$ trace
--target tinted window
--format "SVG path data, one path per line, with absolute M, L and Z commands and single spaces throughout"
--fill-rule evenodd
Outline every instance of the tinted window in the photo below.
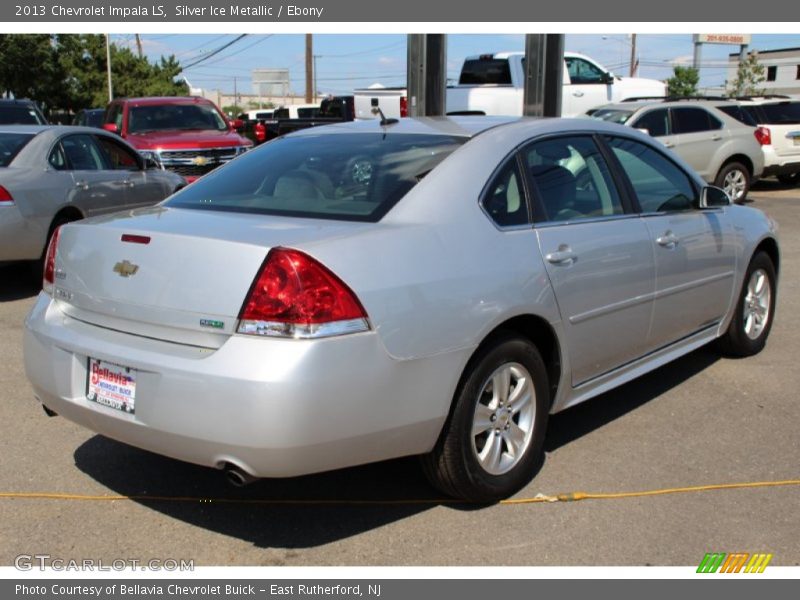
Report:
M 574 57 L 566 57 L 565 62 L 569 74 L 570 80 L 572 84 L 593 84 L 602 83 L 605 76 L 604 72 L 594 65 L 586 60 Z
M 484 209 L 500 227 L 526 224 L 530 221 L 520 173 L 516 159 L 511 159 L 495 178 L 488 188 L 487 193 L 482 202 Z
M 102 152 L 98 146 L 94 143 L 92 136 L 83 134 L 68 136 L 62 139 L 61 143 L 70 168 L 74 170 L 102 170 L 106 168 Z
M 459 84 L 511 84 L 511 77 L 508 59 L 475 59 L 473 60 L 466 60 L 462 68 L 459 80 Z
M 751 114 L 747 112 L 737 105 L 730 105 L 726 106 L 717 106 L 718 109 L 728 115 L 740 122 L 749 126 L 757 126 L 757 121 L 753 118 Z
M 712 130 L 719 129 L 722 125 L 720 121 L 714 117 L 707 111 L 701 108 L 672 108 L 674 133 L 681 134 L 685 134 Z
M 184 208 L 347 220 L 377 221 L 430 171 L 466 140 L 462 138 L 440 135 L 397 134 L 377 132 L 358 134 L 350 133 L 305 135 L 278 139 L 245 154 L 228 165 L 212 172 L 186 188 L 169 202 L 169 206 Z
M 273 117 L 271 118 L 278 119 L 286 119 L 290 117 L 289 110 L 288 108 L 278 108 L 273 111 Z
M 52 150 L 48 158 L 48 162 L 54 169 L 59 170 L 64 170 L 68 168 L 66 158 L 62 147 L 59 142 Z
M 796 124 L 800 123 L 800 102 L 783 102 L 774 104 L 762 104 L 760 107 L 766 117 L 766 124 Z
M 117 170 L 139 170 L 139 164 L 136 157 L 133 152 L 110 139 L 100 135 L 97 140 L 104 152 L 105 159 L 110 168 Z
M 599 109 L 586 112 L 592 117 L 597 119 L 620 124 L 626 123 L 633 113 L 634 111 L 617 109 Z
M 669 118 L 669 113 L 667 109 L 658 109 L 647 112 L 643 115 L 631 125 L 638 129 L 646 129 L 651 136 L 656 137 L 668 135 L 670 133 Z
M 108 113 L 103 122 L 112 123 L 116 125 L 120 130 L 122 126 L 122 119 L 123 115 L 122 110 L 122 104 L 114 104 L 108 109 Z
M 213 106 L 205 104 L 165 104 L 161 105 L 152 105 L 134 106 L 129 109 L 128 120 L 128 133 L 142 133 L 151 131 L 170 130 L 212 130 L 223 131 L 228 129 L 227 123 Z
M 641 208 L 644 213 L 692 209 L 696 205 L 697 193 L 694 186 L 687 175 L 670 160 L 659 152 L 642 143 L 623 138 L 610 138 L 609 143 L 633 186 Z
M 6 133 L 4 132 L 0 134 L 0 167 L 7 167 L 13 159 L 19 152 L 34 136 L 33 134 L 15 133 Z
M 622 214 L 624 210 L 607 166 L 594 141 L 589 137 L 564 137 L 533 143 L 526 151 L 526 162 L 543 214 L 540 219 L 550 221 L 560 221 Z
M 0 124 L 32 124 L 34 125 L 45 124 L 38 114 L 35 108 L 21 105 L 6 105 L 0 107 Z

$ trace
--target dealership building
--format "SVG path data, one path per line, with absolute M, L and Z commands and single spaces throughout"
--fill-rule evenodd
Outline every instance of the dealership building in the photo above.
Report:
M 758 51 L 758 62 L 765 67 L 765 81 L 758 85 L 768 94 L 800 95 L 800 47 L 792 48 Z M 729 54 L 727 81 L 733 81 L 736 77 L 740 55 L 738 52 Z

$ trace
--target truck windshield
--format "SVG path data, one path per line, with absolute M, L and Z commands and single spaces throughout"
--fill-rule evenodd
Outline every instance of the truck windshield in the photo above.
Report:
M 469 59 L 465 60 L 459 79 L 459 84 L 469 85 L 476 84 L 474 85 L 492 84 L 505 85 L 512 84 L 509 63 L 507 59 L 498 59 L 481 58 L 477 59 Z
M 202 104 L 165 104 L 161 105 L 152 105 L 134 106 L 129 109 L 128 120 L 128 130 L 130 134 L 167 130 L 209 130 L 224 131 L 228 129 L 228 124 L 213 106 Z
M 263 145 L 205 176 L 172 197 L 165 205 L 176 208 L 357 221 L 377 221 L 424 177 L 468 139 L 447 135 L 368 133 L 312 134 L 281 138 Z
M 0 134 L 0 167 L 7 167 L 14 158 L 19 152 L 34 136 L 34 134 L 4 132 Z

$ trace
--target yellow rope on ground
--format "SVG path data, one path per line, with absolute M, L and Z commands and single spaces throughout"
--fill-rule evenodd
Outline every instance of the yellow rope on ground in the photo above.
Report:
M 124 495 L 91 495 L 37 492 L 0 492 L 0 499 L 76 500 L 81 501 L 133 501 L 205 503 L 255 505 L 319 505 L 362 506 L 438 504 L 463 504 L 466 502 L 450 498 L 389 500 L 283 499 L 211 498 L 184 496 Z M 540 494 L 531 498 L 514 498 L 498 501 L 503 505 L 564 502 L 570 502 L 588 499 L 616 499 L 721 490 L 786 486 L 800 486 L 800 480 L 748 482 L 681 487 L 629 492 L 603 493 L 575 492 L 559 494 L 552 496 Z

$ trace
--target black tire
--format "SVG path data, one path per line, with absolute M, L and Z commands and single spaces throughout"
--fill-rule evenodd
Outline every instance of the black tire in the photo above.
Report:
M 738 162 L 729 162 L 721 168 L 715 179 L 714 185 L 727 191 L 733 202 L 741 202 L 745 200 L 749 191 L 751 184 L 751 176 L 750 172 L 746 166 Z M 730 184 L 726 184 L 726 179 L 730 177 L 741 178 L 743 182 L 743 188 L 738 192 L 733 192 Z
M 785 185 L 790 186 L 796 186 L 800 181 L 800 173 L 792 173 L 790 174 L 785 174 L 776 176 L 779 182 Z
M 719 340 L 720 349 L 725 355 L 737 357 L 751 356 L 758 353 L 764 348 L 771 329 L 775 313 L 776 293 L 776 275 L 774 266 L 769 256 L 764 252 L 757 252 L 749 264 L 737 302 L 734 308 L 734 314 L 727 331 Z M 747 323 L 746 308 L 748 303 L 749 285 L 754 274 L 760 271 L 765 274 L 769 289 L 768 311 L 765 317 L 765 323 L 755 337 L 748 335 L 746 328 Z
M 529 482 L 541 464 L 549 407 L 548 380 L 546 368 L 538 350 L 529 340 L 510 333 L 494 336 L 471 360 L 463 374 L 455 395 L 453 408 L 434 449 L 421 458 L 424 472 L 434 487 L 450 496 L 474 502 L 491 502 L 510 496 Z M 473 426 L 479 401 L 488 411 L 487 398 L 502 395 L 493 391 L 488 395 L 487 388 L 493 375 L 505 369 L 524 375 L 525 370 L 530 376 L 530 387 L 523 383 L 524 378 L 510 380 L 508 399 L 513 398 L 518 386 L 523 385 L 522 391 L 532 390 L 533 397 L 520 412 L 512 415 L 508 407 L 509 413 L 493 419 L 489 429 L 477 435 L 473 435 Z M 494 474 L 485 469 L 479 458 L 477 445 L 482 441 L 484 450 L 487 444 L 496 443 L 500 449 L 497 455 L 512 463 L 506 472 Z M 518 457 L 514 457 L 506 437 L 511 435 L 516 424 L 516 431 L 524 431 L 523 411 L 533 410 L 533 417 L 528 423 L 529 434 Z M 504 432 L 498 427 L 505 422 Z M 495 411 L 501 411 L 503 403 Z

